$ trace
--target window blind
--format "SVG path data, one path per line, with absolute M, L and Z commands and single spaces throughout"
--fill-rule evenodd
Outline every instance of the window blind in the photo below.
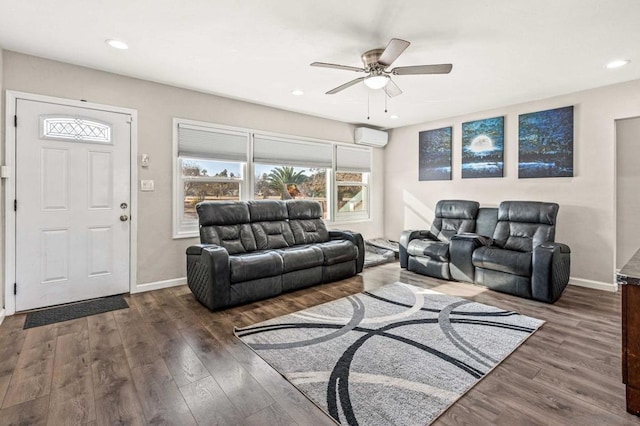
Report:
M 317 168 L 332 168 L 332 145 L 328 143 L 316 143 L 276 138 L 259 135 L 254 135 L 253 160 L 257 163 L 276 165 L 301 166 Z
M 247 150 L 248 133 L 237 132 L 211 128 L 181 123 L 178 123 L 178 156 L 187 157 L 207 158 L 220 160 L 246 162 L 248 157 Z
M 367 173 L 371 172 L 371 149 L 367 148 L 363 148 L 340 145 L 336 145 L 336 170 L 340 172 L 354 172 Z

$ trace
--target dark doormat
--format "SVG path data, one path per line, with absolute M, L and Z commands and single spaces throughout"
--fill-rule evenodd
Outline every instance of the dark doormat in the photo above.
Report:
M 77 303 L 45 309 L 28 313 L 24 325 L 23 329 L 31 328 L 79 318 L 111 311 L 128 308 L 129 307 L 122 294 L 103 298 Z

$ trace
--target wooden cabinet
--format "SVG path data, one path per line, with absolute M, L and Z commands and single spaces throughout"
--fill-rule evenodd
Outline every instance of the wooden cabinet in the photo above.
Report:
M 636 415 L 640 415 L 640 285 L 627 284 L 622 286 L 622 369 L 623 381 L 626 385 L 626 399 L 627 411 Z

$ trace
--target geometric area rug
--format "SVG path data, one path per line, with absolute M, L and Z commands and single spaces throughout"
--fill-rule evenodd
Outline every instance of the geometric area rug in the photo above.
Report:
M 340 424 L 357 425 L 425 425 L 431 423 L 510 354 L 542 325 L 544 321 L 426 289 L 397 282 L 368 292 L 364 292 L 236 330 L 236 335 L 279 373 Z

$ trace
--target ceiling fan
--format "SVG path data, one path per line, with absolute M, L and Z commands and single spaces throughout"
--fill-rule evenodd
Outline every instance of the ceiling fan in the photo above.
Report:
M 360 72 L 366 72 L 368 76 L 355 79 L 326 92 L 326 94 L 335 94 L 356 84 L 363 82 L 371 89 L 379 89 L 383 88 L 388 97 L 394 97 L 401 94 L 402 90 L 391 80 L 390 75 L 446 74 L 450 72 L 452 68 L 452 64 L 442 64 L 409 66 L 397 67 L 387 71 L 387 69 L 407 48 L 411 43 L 401 39 L 393 38 L 384 49 L 374 49 L 364 52 L 361 57 L 364 64 L 364 68 L 321 62 L 314 62 L 309 65 L 313 66 L 339 69 Z

